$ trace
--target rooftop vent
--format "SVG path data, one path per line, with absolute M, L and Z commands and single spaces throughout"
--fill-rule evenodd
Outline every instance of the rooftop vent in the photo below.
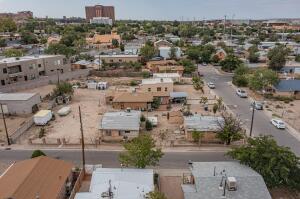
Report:
M 228 177 L 227 180 L 227 186 L 229 191 L 236 191 L 237 189 L 237 181 L 235 177 Z

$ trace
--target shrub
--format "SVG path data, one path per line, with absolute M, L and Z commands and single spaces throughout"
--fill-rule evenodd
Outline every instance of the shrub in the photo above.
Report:
M 138 85 L 137 81 L 133 80 L 130 82 L 130 86 L 137 86 Z
M 151 131 L 153 128 L 153 127 L 152 123 L 148 120 L 146 120 L 146 126 L 145 126 L 147 131 Z
M 141 122 L 145 122 L 146 120 L 145 116 L 143 114 L 140 119 Z
M 39 136 L 38 136 L 40 139 L 45 136 L 45 128 L 41 128 L 39 132 Z
M 35 152 L 34 150 L 31 156 L 31 158 L 35 158 L 41 156 L 46 156 L 46 155 L 43 151 L 39 150 L 35 150 Z

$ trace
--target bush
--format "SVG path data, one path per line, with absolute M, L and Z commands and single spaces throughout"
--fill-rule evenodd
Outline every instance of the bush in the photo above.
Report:
M 145 116 L 143 114 L 140 119 L 141 122 L 145 122 L 146 120 Z
M 150 72 L 144 71 L 142 73 L 143 78 L 149 78 L 150 76 Z
M 130 82 L 130 86 L 137 86 L 138 85 L 137 81 L 133 80 Z
M 34 150 L 31 156 L 31 158 L 35 158 L 41 156 L 46 156 L 46 155 L 43 151 L 39 150 L 35 150 L 35 152 Z
M 153 127 L 152 123 L 148 120 L 146 120 L 146 126 L 145 126 L 147 131 L 151 131 L 153 128 Z
M 40 139 L 45 136 L 45 128 L 41 128 L 39 132 L 39 136 L 38 136 Z

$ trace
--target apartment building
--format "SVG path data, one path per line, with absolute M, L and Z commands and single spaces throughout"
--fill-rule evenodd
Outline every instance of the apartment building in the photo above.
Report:
M 86 15 L 86 19 L 89 21 L 95 17 L 107 17 L 115 21 L 115 13 L 114 6 L 106 6 L 100 5 L 96 5 L 94 6 L 87 6 L 85 7 Z
M 40 78 L 42 76 L 48 76 L 60 74 L 71 71 L 71 66 L 67 59 L 62 55 L 41 55 L 39 56 L 30 56 L 18 57 L 8 58 L 0 60 L 0 86 L 4 86 L 8 84 L 11 84 L 24 81 L 28 81 Z

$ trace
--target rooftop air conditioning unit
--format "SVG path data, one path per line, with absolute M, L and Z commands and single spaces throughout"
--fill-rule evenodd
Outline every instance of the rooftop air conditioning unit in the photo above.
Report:
M 235 177 L 228 177 L 227 180 L 227 186 L 229 191 L 236 191 L 237 189 L 237 181 Z

